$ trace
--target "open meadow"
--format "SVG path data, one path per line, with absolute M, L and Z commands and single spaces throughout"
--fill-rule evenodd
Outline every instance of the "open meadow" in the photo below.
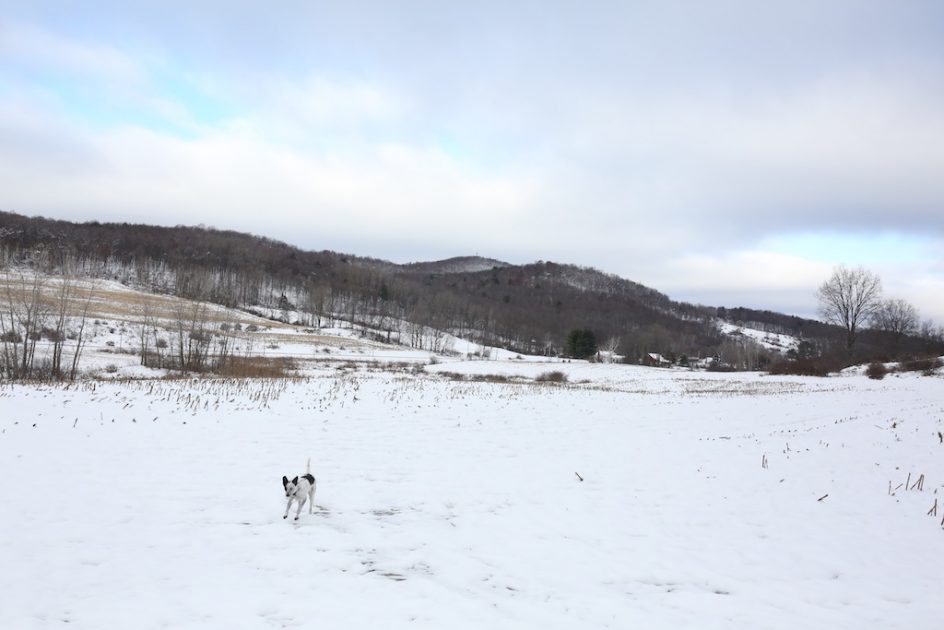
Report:
M 940 376 L 901 375 L 874 382 L 858 374 L 824 379 L 690 372 L 605 364 L 445 360 L 432 364 L 339 363 L 310 369 L 298 379 L 80 381 L 71 385 L 0 385 L 0 628 L 401 628 L 939 628 L 944 621 L 938 602 L 944 578 L 944 443 L 944 384 Z M 301 475 L 310 456 L 318 485 L 314 513 L 285 521 L 281 475 Z M 550 368 L 566 374 L 564 384 L 534 380 Z

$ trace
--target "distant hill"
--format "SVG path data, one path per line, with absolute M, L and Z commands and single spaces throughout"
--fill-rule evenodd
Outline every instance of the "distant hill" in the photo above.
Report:
M 455 257 L 439 261 L 425 262 L 415 262 L 402 265 L 401 269 L 406 272 L 438 274 L 473 273 L 512 266 L 508 263 L 493 259 L 476 256 L 466 256 L 462 257 Z
M 810 339 L 823 346 L 833 329 L 813 320 L 746 308 L 719 308 L 674 301 L 655 289 L 591 268 L 541 261 L 521 266 L 477 256 L 404 264 L 330 251 L 308 251 L 264 237 L 232 231 L 190 226 L 163 227 L 128 223 L 72 222 L 0 212 L 0 266 L 31 265 L 93 277 L 105 277 L 137 287 L 244 308 L 258 306 L 301 311 L 316 325 L 323 317 L 341 316 L 386 331 L 385 337 L 411 345 L 427 343 L 428 336 L 416 334 L 416 327 L 427 327 L 520 352 L 561 354 L 567 334 L 576 329 L 593 331 L 598 343 L 634 359 L 648 352 L 697 357 L 743 354 L 745 367 L 764 359 L 749 353 L 732 352 L 731 343 L 749 343 L 720 334 L 717 318 L 760 330 Z

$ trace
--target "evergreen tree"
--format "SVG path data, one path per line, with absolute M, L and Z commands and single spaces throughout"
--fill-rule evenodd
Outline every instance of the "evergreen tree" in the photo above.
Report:
M 593 356 L 597 353 L 598 347 L 594 333 L 588 329 L 573 329 L 566 337 L 564 354 L 574 358 L 582 359 L 589 358 Z

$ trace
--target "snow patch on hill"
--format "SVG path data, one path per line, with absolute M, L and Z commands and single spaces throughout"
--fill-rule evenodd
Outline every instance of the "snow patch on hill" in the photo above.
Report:
M 733 324 L 722 320 L 718 320 L 718 324 L 719 328 L 723 334 L 734 337 L 745 337 L 770 350 L 774 350 L 785 353 L 791 349 L 796 349 L 800 340 L 794 336 L 763 331 Z
M 405 270 L 427 273 L 451 274 L 456 273 L 476 273 L 484 271 L 489 271 L 497 267 L 501 268 L 510 266 L 508 263 L 494 259 L 475 256 L 457 257 L 438 261 L 411 263 L 403 266 Z

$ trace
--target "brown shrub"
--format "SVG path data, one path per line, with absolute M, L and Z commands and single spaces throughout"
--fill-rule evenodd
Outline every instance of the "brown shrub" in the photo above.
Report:
M 551 371 L 547 372 L 544 372 L 535 377 L 535 382 L 542 382 L 565 383 L 568 381 L 568 376 L 564 373 L 560 371 Z
M 888 370 L 884 363 L 875 361 L 869 364 L 866 370 L 866 374 L 870 379 L 877 380 L 881 380 L 888 374 Z
M 771 364 L 768 371 L 770 374 L 791 375 L 797 375 L 826 377 L 832 372 L 837 372 L 844 366 L 838 359 L 822 356 L 823 357 L 801 358 L 794 360 L 784 360 L 775 362 Z
M 510 377 L 502 374 L 481 374 L 477 375 L 471 375 L 470 379 L 474 381 L 482 382 L 503 383 L 507 383 L 514 379 Z
M 923 358 L 918 358 L 907 361 L 903 361 L 899 363 L 897 370 L 901 372 L 918 371 L 929 373 L 942 366 L 941 358 L 933 357 L 927 357 Z
M 460 373 L 449 371 L 443 371 L 435 373 L 440 376 L 449 380 L 460 381 L 466 380 L 464 375 Z

